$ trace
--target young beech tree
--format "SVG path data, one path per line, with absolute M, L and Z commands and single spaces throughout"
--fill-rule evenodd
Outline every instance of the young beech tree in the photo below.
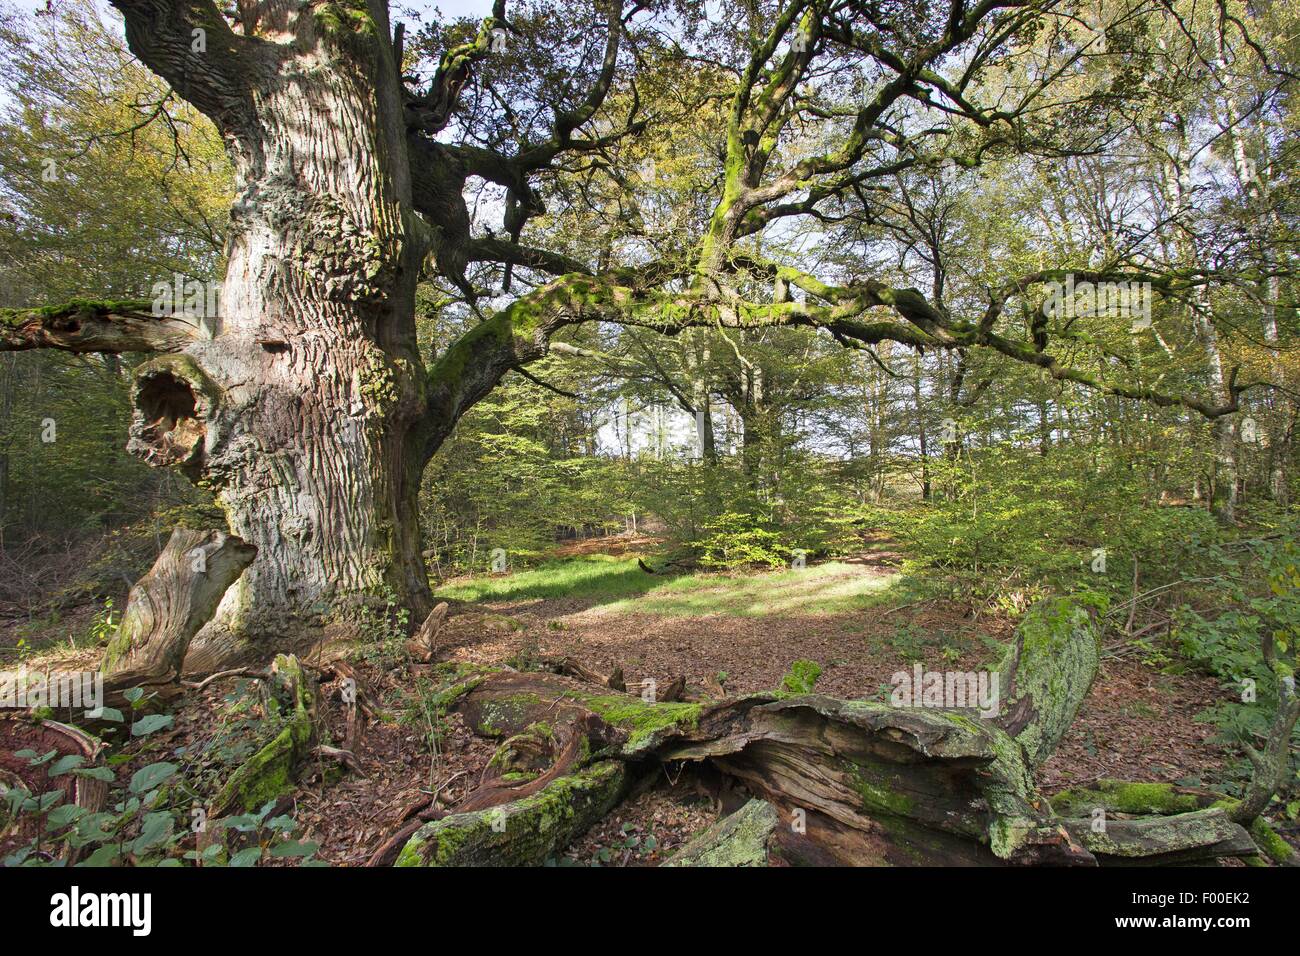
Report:
M 975 0 L 877 5 L 845 0 L 780 0 L 721 11 L 727 22 L 709 24 L 704 2 L 601 0 L 581 10 L 562 3 L 509 11 L 501 0 L 475 31 L 435 30 L 420 38 L 449 37 L 430 79 L 420 82 L 384 0 L 250 0 L 226 7 L 209 0 L 115 0 L 133 54 L 214 122 L 227 146 L 236 185 L 217 321 L 156 314 L 150 303 L 85 300 L 6 313 L 0 326 L 1 348 L 155 353 L 136 370 L 129 449 L 152 465 L 176 467 L 216 492 L 232 532 L 257 548 L 256 558 L 190 652 L 189 669 L 205 669 L 380 588 L 390 588 L 420 616 L 430 603 L 416 514 L 421 472 L 459 419 L 509 371 L 544 356 L 557 333 L 577 323 L 604 321 L 674 333 L 690 327 L 798 327 L 822 331 L 849 348 L 891 341 L 920 350 L 990 349 L 1056 378 L 1216 416 L 1233 413 L 1243 385 L 1229 371 L 1227 397 L 1161 392 L 1125 383 L 1123 362 L 1071 339 L 1069 320 L 1030 308 L 1064 269 L 1007 276 L 971 314 L 953 314 L 914 288 L 895 288 L 866 274 L 828 276 L 772 253 L 789 224 L 816 222 L 891 188 L 898 174 L 956 163 L 971 169 L 1005 154 L 1055 156 L 1098 149 L 1123 118 L 1123 91 L 1143 83 L 1142 18 L 1173 15 L 1155 4 L 1080 5 L 1056 0 Z M 624 227 L 618 249 L 524 228 L 544 216 L 554 184 L 598 177 L 625 184 L 637 143 L 671 141 L 673 131 L 640 96 L 639 77 L 653 73 L 660 86 L 673 74 L 696 78 L 701 107 L 724 104 L 700 234 L 653 237 Z M 434 358 L 417 350 L 414 290 L 430 274 L 459 292 L 482 319 Z M 1194 270 L 1170 273 L 1129 264 L 1074 273 L 1074 281 L 1149 282 L 1156 295 L 1188 297 L 1224 275 Z M 474 234 L 466 185 L 489 183 L 503 192 L 501 226 Z M 506 271 L 489 310 L 473 280 L 486 262 Z M 588 259 L 571 253 L 583 246 L 602 250 Z

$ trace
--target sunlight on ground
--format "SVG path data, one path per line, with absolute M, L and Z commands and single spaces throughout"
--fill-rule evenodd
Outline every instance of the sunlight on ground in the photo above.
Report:
M 861 565 L 830 562 L 797 570 L 719 574 L 688 574 L 671 577 L 649 575 L 640 569 L 635 558 L 594 555 L 547 563 L 536 568 L 503 576 L 481 576 L 455 581 L 436 590 L 437 596 L 469 601 L 510 602 L 534 599 L 572 598 L 592 600 L 610 613 L 645 613 L 669 616 L 762 616 L 779 614 L 846 613 L 905 600 L 897 594 L 902 577 Z

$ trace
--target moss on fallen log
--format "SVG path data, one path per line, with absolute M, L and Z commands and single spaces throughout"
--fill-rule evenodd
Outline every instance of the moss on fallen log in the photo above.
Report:
M 1053 809 L 1062 817 L 1089 817 L 1097 808 L 1110 813 L 1138 815 L 1166 815 L 1192 812 L 1205 807 L 1211 802 L 1206 796 L 1190 791 L 1180 789 L 1169 783 L 1146 783 L 1101 779 L 1092 786 L 1065 790 L 1050 799 Z
M 751 867 L 768 865 L 770 842 L 780 819 L 778 813 L 769 802 L 755 799 L 713 825 L 690 841 L 661 866 L 667 867 Z
M 1300 854 L 1276 833 L 1263 817 L 1256 817 L 1251 823 L 1249 829 L 1250 836 L 1261 854 L 1281 866 L 1300 866 Z
M 609 812 L 620 801 L 627 785 L 627 772 L 622 762 L 606 760 L 552 782 L 540 792 L 510 803 L 472 812 L 453 814 L 422 826 L 405 845 L 396 861 L 396 866 L 517 866 L 542 864 Z
M 1038 602 L 1025 613 L 1016 629 L 1014 641 L 999 667 L 1002 727 L 1021 744 L 1031 768 L 1040 766 L 1055 750 L 1073 722 L 1096 677 L 1100 656 L 1100 635 L 1091 606 L 1072 598 L 1056 598 Z
M 1057 807 L 1082 818 L 1064 820 L 1034 785 L 1034 770 L 1058 746 L 1093 683 L 1099 660 L 1097 627 L 1090 603 L 1059 598 L 1034 606 L 1022 621 L 998 682 L 1006 708 L 993 720 L 972 710 L 910 707 L 781 690 L 701 703 L 652 703 L 552 673 L 505 671 L 481 676 L 454 705 L 475 732 L 500 739 L 514 737 L 542 720 L 580 729 L 595 759 L 647 769 L 659 763 L 708 764 L 759 799 L 742 814 L 719 822 L 680 853 L 672 865 L 735 865 L 778 856 L 784 862 L 822 864 L 1065 864 L 1194 862 L 1232 855 L 1254 857 L 1253 842 L 1222 807 L 1203 808 L 1208 796 L 1164 785 L 1105 781 L 1058 796 Z M 426 824 L 404 852 L 407 863 L 538 862 L 577 829 L 541 841 L 525 827 L 503 834 L 486 827 L 490 810 Z M 574 791 L 558 779 L 544 790 L 494 810 L 536 814 L 544 792 L 567 800 Z M 1167 814 L 1133 819 L 1107 819 L 1105 832 L 1093 832 L 1091 813 L 1098 805 L 1112 814 Z M 587 799 L 574 812 L 584 828 L 594 819 Z M 582 775 L 565 769 L 565 782 Z M 793 824 L 767 826 L 775 818 Z
M 1159 865 L 1210 860 L 1221 857 L 1255 855 L 1256 848 L 1248 833 L 1231 819 L 1222 808 L 1209 808 L 1171 816 L 1150 817 L 1133 820 L 1106 820 L 1100 829 L 1092 819 L 1065 821 L 1066 828 L 1104 865 Z
M 278 655 L 272 665 L 273 697 L 288 720 L 272 740 L 246 761 L 229 777 L 210 807 L 210 816 L 219 817 L 234 809 L 253 811 L 293 789 L 297 769 L 310 753 L 315 739 L 315 700 L 301 663 L 293 655 Z

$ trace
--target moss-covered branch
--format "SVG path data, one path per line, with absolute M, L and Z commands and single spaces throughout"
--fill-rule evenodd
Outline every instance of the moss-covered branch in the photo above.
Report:
M 172 352 L 181 350 L 201 333 L 197 324 L 183 316 L 154 316 L 151 302 L 144 300 L 100 300 L 76 299 L 56 306 L 28 309 L 0 309 L 0 351 L 15 351 L 49 348 L 78 353 Z

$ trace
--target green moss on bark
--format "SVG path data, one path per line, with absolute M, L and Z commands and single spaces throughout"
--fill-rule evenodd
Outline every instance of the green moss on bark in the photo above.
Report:
M 738 810 L 714 824 L 694 838 L 662 865 L 666 867 L 702 866 L 707 867 L 759 867 L 768 865 L 768 844 L 779 822 L 779 814 L 768 802 L 755 799 L 748 802 Z
M 313 721 L 314 699 L 304 671 L 298 659 L 290 655 L 278 655 L 273 665 L 273 684 L 288 691 L 292 699 L 287 701 L 288 721 L 275 738 L 240 766 L 229 778 L 212 804 L 212 813 L 222 815 L 234 807 L 252 811 L 292 790 L 297 766 L 305 759 L 315 737 Z
M 627 775 L 624 766 L 618 761 L 603 761 L 572 775 L 556 779 L 538 793 L 507 804 L 479 811 L 455 814 L 425 825 L 413 835 L 401 851 L 395 865 L 401 867 L 428 866 L 514 866 L 539 865 L 557 853 L 615 806 L 625 790 Z
M 1087 817 L 1098 807 L 1109 812 L 1138 815 L 1183 813 L 1199 810 L 1201 802 L 1195 795 L 1178 793 L 1172 785 L 1167 783 L 1136 783 L 1103 778 L 1090 788 L 1077 788 L 1064 791 L 1051 798 L 1052 807 L 1060 816 L 1075 817 Z

